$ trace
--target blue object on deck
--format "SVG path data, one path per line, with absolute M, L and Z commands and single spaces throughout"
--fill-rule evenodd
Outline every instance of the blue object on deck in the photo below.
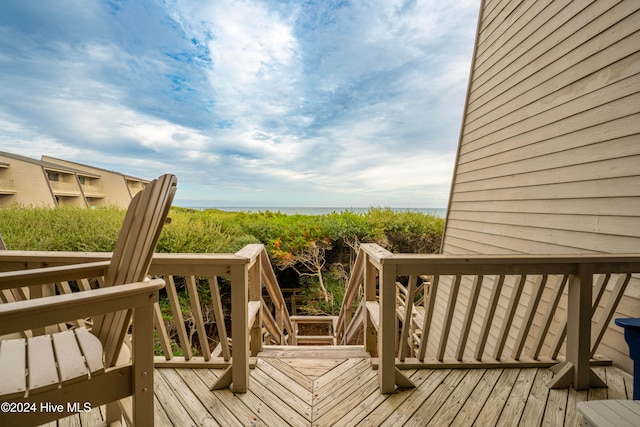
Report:
M 625 339 L 629 347 L 631 359 L 634 361 L 634 375 L 633 396 L 633 400 L 640 400 L 640 318 L 620 318 L 615 320 L 615 324 L 624 328 L 624 333 Z

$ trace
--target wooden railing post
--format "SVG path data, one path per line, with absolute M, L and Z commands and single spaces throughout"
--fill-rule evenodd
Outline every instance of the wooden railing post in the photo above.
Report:
M 577 273 L 570 276 L 568 292 L 567 320 L 566 361 L 551 369 L 557 374 L 549 385 L 550 388 L 565 388 L 572 385 L 576 390 L 586 390 L 590 387 L 606 387 L 605 383 L 592 372 L 590 367 L 591 345 L 592 290 L 593 284 L 593 266 L 585 263 L 577 265 Z
M 386 259 L 381 263 L 381 267 L 379 275 L 380 315 L 379 314 L 380 322 L 378 336 L 379 374 L 379 384 L 382 393 L 395 393 L 395 366 L 396 320 L 395 306 L 396 298 L 396 277 L 395 264 Z
M 232 382 L 232 391 L 235 393 L 244 393 L 248 390 L 249 378 L 249 341 L 248 318 L 248 269 L 246 265 L 231 265 L 231 320 L 233 325 L 232 332 L 233 347 L 232 358 L 232 368 L 231 372 Z

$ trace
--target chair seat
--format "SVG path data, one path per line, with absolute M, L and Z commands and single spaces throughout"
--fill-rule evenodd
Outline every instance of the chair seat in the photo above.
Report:
M 101 342 L 85 328 L 76 329 L 24 339 L 4 340 L 0 342 L 0 364 L 3 368 L 0 372 L 0 394 L 5 398 L 21 398 L 37 393 L 57 388 L 63 385 L 87 379 L 105 372 L 103 360 L 103 351 Z
M 640 401 L 634 400 L 595 400 L 586 402 L 579 402 L 577 406 L 579 410 L 583 413 L 586 425 L 596 427 L 636 427 L 640 425 Z

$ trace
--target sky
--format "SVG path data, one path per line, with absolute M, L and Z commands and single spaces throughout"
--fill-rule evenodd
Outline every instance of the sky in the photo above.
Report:
M 0 2 L 0 150 L 39 159 L 43 154 L 149 179 L 170 172 L 179 177 L 175 205 L 213 207 L 358 207 L 439 208 L 447 205 L 467 85 L 480 0 L 55 0 L 21 0 Z

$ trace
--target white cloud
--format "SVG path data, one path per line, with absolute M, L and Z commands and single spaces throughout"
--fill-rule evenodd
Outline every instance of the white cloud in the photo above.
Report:
M 32 3 L 5 2 L 0 7 L 0 149 L 37 158 L 44 154 L 87 163 L 149 178 L 167 170 L 179 175 L 178 200 L 217 200 L 229 203 L 282 205 L 367 206 L 445 206 L 464 99 L 478 4 L 470 0 L 451 2 L 397 0 L 286 2 L 247 0 L 165 0 L 162 5 L 148 0 L 94 4 L 86 10 L 69 0 L 61 0 L 54 9 Z

